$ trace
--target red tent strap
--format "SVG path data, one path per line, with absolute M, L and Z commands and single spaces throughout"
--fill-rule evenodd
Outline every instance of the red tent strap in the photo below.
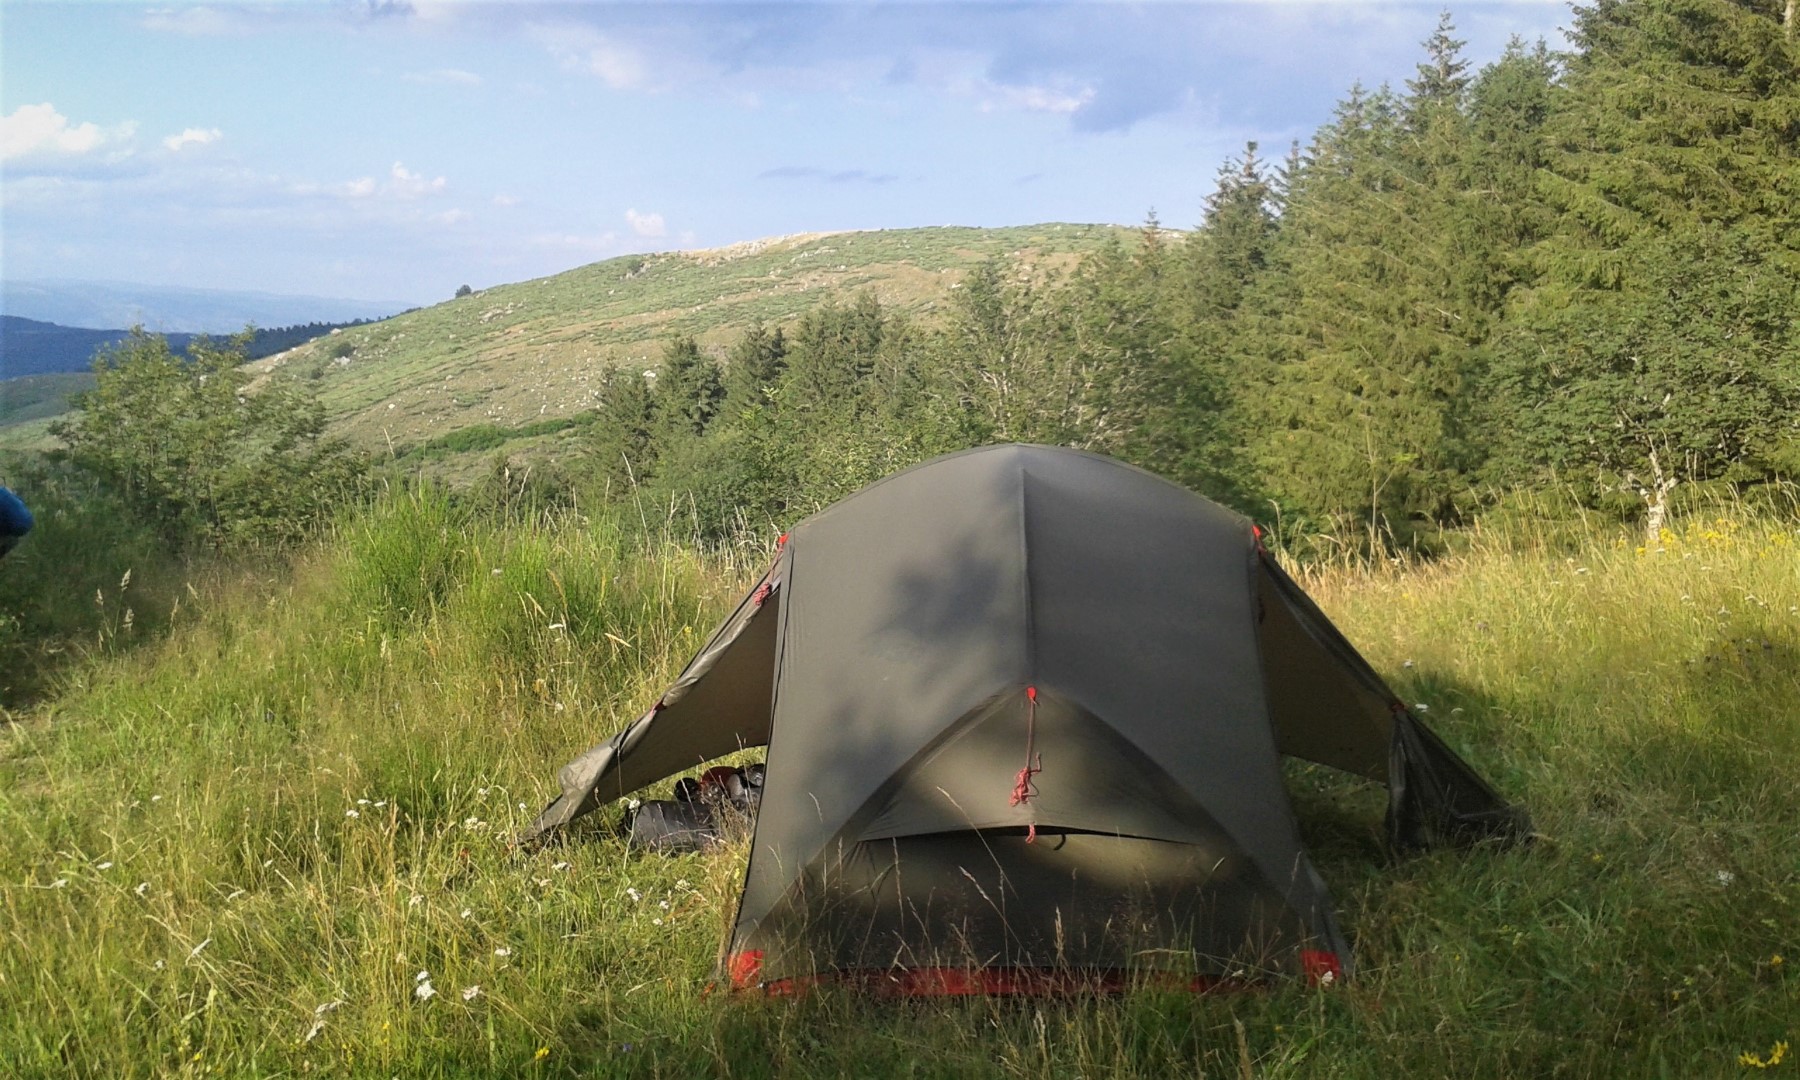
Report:
M 1037 704 L 1037 692 L 1035 686 L 1027 686 L 1028 707 L 1025 764 L 1016 775 L 1009 805 L 1016 806 L 1028 803 L 1035 794 L 1032 778 L 1041 771 L 1041 756 L 1035 752 L 1035 716 Z M 1036 837 L 1035 821 L 1029 823 L 1026 842 L 1034 844 Z
M 752 598 L 754 606 L 760 608 L 766 601 L 772 593 L 773 589 L 772 585 L 767 582 L 763 582 L 755 591 Z

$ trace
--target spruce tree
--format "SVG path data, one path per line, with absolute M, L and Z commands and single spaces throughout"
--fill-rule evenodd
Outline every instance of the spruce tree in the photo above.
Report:
M 1605 0 L 1577 11 L 1576 46 L 1549 127 L 1552 141 L 1537 179 L 1555 216 L 1555 228 L 1534 248 L 1538 273 L 1532 288 L 1519 292 L 1494 355 L 1494 428 L 1509 433 L 1499 477 L 1520 483 L 1553 469 L 1641 499 L 1652 524 L 1667 512 L 1671 491 L 1682 481 L 1758 479 L 1780 469 L 1800 440 L 1794 421 L 1800 399 L 1800 335 L 1792 315 L 1800 272 L 1800 50 L 1785 34 L 1773 4 L 1704 0 Z

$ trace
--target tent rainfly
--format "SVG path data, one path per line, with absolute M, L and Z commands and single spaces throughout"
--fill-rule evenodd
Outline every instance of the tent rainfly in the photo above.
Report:
M 1395 848 L 1527 835 L 1528 816 L 1505 801 L 1408 709 L 1270 555 L 1250 522 L 1174 484 L 1099 454 L 1041 446 L 1001 445 L 948 455 L 895 474 L 810 517 L 786 536 L 770 568 L 650 711 L 560 771 L 561 792 L 525 834 L 537 839 L 607 801 L 744 747 L 767 746 L 766 780 L 738 911 L 720 960 L 720 976 L 736 988 L 788 989 L 822 979 L 849 979 L 904 993 L 1020 992 L 1125 981 L 1148 972 L 1201 986 L 1251 973 L 1345 978 L 1351 961 L 1326 888 L 1301 844 L 1279 763 L 1285 753 L 1386 784 L 1388 841 Z

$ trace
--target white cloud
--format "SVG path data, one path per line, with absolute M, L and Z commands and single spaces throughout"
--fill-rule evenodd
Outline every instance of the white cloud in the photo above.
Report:
M 596 76 L 610 88 L 620 90 L 644 88 L 649 79 L 650 65 L 642 52 L 591 27 L 574 24 L 533 24 L 526 33 L 545 48 L 564 66 Z
M 163 145 L 172 152 L 178 152 L 189 146 L 203 146 L 217 141 L 223 137 L 221 129 L 215 128 L 208 129 L 188 128 L 178 134 L 168 136 L 162 140 Z
M 447 186 L 446 178 L 441 176 L 428 180 L 421 174 L 407 170 L 401 162 L 396 161 L 390 171 L 390 181 L 386 191 L 400 198 L 415 198 L 443 191 Z
M 984 111 L 993 111 L 998 107 L 1066 115 L 1075 113 L 1094 99 L 1096 92 L 1092 86 L 1084 86 L 1078 89 L 1065 89 L 1036 85 L 1008 85 L 988 83 L 985 88 L 991 96 L 983 105 Z
M 458 208 L 434 215 L 433 220 L 443 225 L 452 226 L 472 220 L 472 216 L 468 211 Z
M 191 36 L 225 36 L 251 33 L 258 28 L 257 22 L 244 11 L 200 5 L 187 7 L 151 9 L 145 13 L 143 24 L 149 30 Z
M 521 200 L 516 196 L 503 193 L 493 195 L 492 200 L 494 205 L 502 207 L 512 207 L 518 205 Z
M 459 69 L 446 68 L 429 71 L 407 73 L 401 77 L 404 81 L 424 85 L 443 85 L 478 86 L 483 82 L 482 77 L 474 73 Z
M 126 122 L 106 130 L 89 121 L 74 126 L 49 103 L 21 106 L 9 115 L 0 118 L 0 160 L 13 160 L 29 157 L 79 157 L 127 142 L 136 131 L 136 123 Z
M 634 209 L 628 209 L 624 215 L 634 234 L 641 237 L 661 237 L 666 235 L 665 221 L 660 213 L 641 214 Z
M 407 168 L 402 162 L 396 161 L 391 167 L 385 180 L 364 176 L 332 185 L 325 190 L 341 198 L 355 200 L 409 201 L 444 193 L 448 188 L 448 180 L 442 176 L 431 178 Z

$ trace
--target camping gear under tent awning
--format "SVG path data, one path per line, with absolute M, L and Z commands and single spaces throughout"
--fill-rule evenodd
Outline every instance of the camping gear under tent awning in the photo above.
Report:
M 1523 832 L 1526 820 L 1414 717 L 1265 551 L 1245 519 L 1142 470 L 1087 452 L 1013 444 L 951 454 L 886 478 L 796 526 L 767 572 L 652 710 L 562 771 L 563 794 L 531 828 L 535 837 L 608 800 L 741 747 L 768 744 L 766 786 L 725 969 L 740 983 L 898 969 L 1115 970 L 1178 954 L 1205 976 L 1249 962 L 1267 970 L 1342 969 L 1348 958 L 1326 890 L 1301 845 L 1278 765 L 1282 753 L 1319 761 L 1389 785 L 1389 836 L 1398 844 Z

